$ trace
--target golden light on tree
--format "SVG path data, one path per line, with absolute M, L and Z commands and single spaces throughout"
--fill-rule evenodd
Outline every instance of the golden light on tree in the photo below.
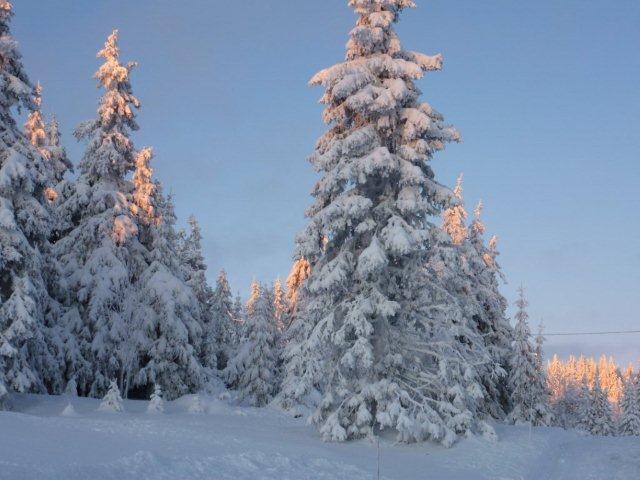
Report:
M 452 242 L 456 245 L 461 245 L 467 237 L 468 231 L 465 222 L 468 217 L 463 205 L 462 188 L 463 175 L 462 174 L 458 177 L 456 186 L 453 191 L 455 197 L 458 202 L 457 204 L 445 210 L 443 214 L 444 223 L 443 228 L 451 238 Z

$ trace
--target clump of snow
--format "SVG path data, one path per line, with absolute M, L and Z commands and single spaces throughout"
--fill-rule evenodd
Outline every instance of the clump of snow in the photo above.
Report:
M 205 409 L 200 397 L 200 395 L 194 395 L 190 400 L 187 411 L 191 414 L 201 414 L 205 413 Z
M 77 416 L 77 413 L 75 409 L 71 403 L 69 402 L 66 407 L 65 407 L 61 413 L 61 416 L 66 417 L 73 417 Z

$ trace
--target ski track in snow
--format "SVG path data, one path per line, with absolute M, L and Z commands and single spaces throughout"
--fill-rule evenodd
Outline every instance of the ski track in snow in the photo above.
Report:
M 319 480 L 370 480 L 376 478 L 376 445 L 368 440 L 339 444 L 322 442 L 313 428 L 272 408 L 257 409 L 232 406 L 214 397 L 200 395 L 207 410 L 205 414 L 187 414 L 190 396 L 166 404 L 166 414 L 149 415 L 145 413 L 147 401 L 125 401 L 126 412 L 121 414 L 96 412 L 99 400 L 80 398 L 71 399 L 78 416 L 66 417 L 60 415 L 70 399 L 61 396 L 18 395 L 13 397 L 14 411 L 0 413 L 0 480 L 58 479 L 63 480 L 191 479 L 214 480 L 238 479 Z M 554 428 L 535 428 L 530 437 L 528 428 L 496 425 L 500 440 L 495 444 L 478 437 L 465 439 L 449 450 L 432 444 L 397 445 L 390 436 L 381 440 L 381 478 L 387 480 L 435 479 L 440 480 L 640 480 L 640 438 L 620 437 L 611 438 L 593 437 Z

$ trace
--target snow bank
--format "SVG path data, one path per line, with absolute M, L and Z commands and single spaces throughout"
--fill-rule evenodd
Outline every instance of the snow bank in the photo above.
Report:
M 191 396 L 165 404 L 165 415 L 146 415 L 148 402 L 125 400 L 125 412 L 118 415 L 106 415 L 95 412 L 100 400 L 75 398 L 73 404 L 78 416 L 65 418 L 59 414 L 70 401 L 66 397 L 19 395 L 12 398 L 14 412 L 0 412 L 0 479 L 131 480 L 153 479 L 266 480 L 375 480 L 377 449 L 374 442 L 362 441 L 339 444 L 321 442 L 315 430 L 300 419 L 293 419 L 270 408 L 259 409 L 230 406 L 216 397 L 201 395 L 200 400 L 208 407 L 203 415 L 188 414 Z M 478 438 L 465 439 L 449 450 L 430 444 L 396 445 L 392 438 L 383 438 L 380 444 L 381 480 L 479 480 L 534 480 L 635 479 L 640 471 L 640 437 L 592 437 L 553 428 L 535 428 L 530 438 L 528 427 L 498 426 L 499 441 L 495 443 Z

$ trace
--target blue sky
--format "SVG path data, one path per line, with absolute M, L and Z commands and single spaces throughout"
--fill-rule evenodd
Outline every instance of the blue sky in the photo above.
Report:
M 543 319 L 548 331 L 639 329 L 638 297 L 640 290 L 640 236 L 638 187 L 640 183 L 640 52 L 640 3 L 635 0 L 543 0 L 536 2 L 457 0 L 417 0 L 418 8 L 405 13 L 397 29 L 406 49 L 445 55 L 445 70 L 428 75 L 420 85 L 427 100 L 461 131 L 465 143 L 452 146 L 432 162 L 438 178 L 449 185 L 463 171 L 469 210 L 482 197 L 489 231 L 501 237 L 501 263 L 509 281 L 503 291 L 511 302 L 520 282 L 527 287 L 533 324 Z M 222 266 L 227 269 L 234 289 L 244 291 L 253 277 L 268 281 L 288 273 L 295 234 L 302 228 L 310 191 L 316 177 L 306 160 L 324 127 L 321 120 L 320 90 L 306 87 L 312 73 L 342 60 L 347 34 L 356 19 L 343 0 L 238 0 L 230 3 L 219 0 L 93 0 L 16 0 L 13 29 L 32 80 L 44 84 L 45 112 L 58 114 L 68 150 L 76 163 L 83 151 L 70 134 L 79 122 L 93 117 L 99 93 L 91 77 L 99 64 L 94 55 L 113 28 L 120 29 L 123 59 L 141 62 L 133 77 L 134 91 L 143 102 L 135 144 L 154 146 L 156 174 L 174 194 L 180 219 L 193 212 L 202 224 L 211 279 Z M 549 351 L 614 354 L 625 360 L 640 357 L 640 334 L 636 336 L 550 339 Z

